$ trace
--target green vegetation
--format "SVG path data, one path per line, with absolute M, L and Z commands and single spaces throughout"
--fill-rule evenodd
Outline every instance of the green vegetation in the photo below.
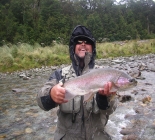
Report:
M 101 58 L 114 57 L 124 56 L 126 57 L 136 55 L 142 55 L 151 53 L 155 53 L 155 39 L 152 39 L 148 40 L 135 40 L 125 41 L 115 42 L 99 43 L 97 45 L 97 58 Z
M 68 47 L 64 45 L 58 44 L 57 44 L 53 47 L 47 46 L 43 48 L 39 44 L 31 45 L 23 43 L 24 44 L 14 45 L 5 45 L 2 47 L 0 47 L 0 71 L 2 72 L 19 70 L 23 69 L 38 68 L 36 67 L 55 65 L 60 65 L 64 63 L 69 63 L 70 61 L 68 53 Z
M 0 47 L 0 72 L 10 72 L 18 70 L 35 68 L 43 66 L 54 66 L 64 64 L 69 64 L 70 60 L 68 50 L 68 46 L 60 44 L 56 44 L 52 46 L 48 46 L 42 47 L 38 44 L 31 45 L 24 43 L 20 43 L 17 45 L 12 45 L 10 44 Z M 155 39 L 150 39 L 152 40 L 143 40 L 139 41 L 135 40 L 130 41 L 114 42 L 108 43 L 110 42 L 101 43 L 97 43 L 97 59 L 110 57 L 112 58 L 121 56 L 125 56 L 140 55 L 151 53 L 155 53 Z
M 67 44 L 69 43 L 70 36 L 74 27 L 79 24 L 88 27 L 92 32 L 97 42 L 97 58 L 102 58 L 122 56 L 140 55 L 150 53 L 155 53 L 155 4 L 155 0 L 120 0 L 120 3 L 115 0 L 54 0 L 0 0 L 0 64 L 0 72 L 14 71 L 23 69 L 27 69 L 44 66 L 58 65 L 70 63 Z M 143 41 L 136 41 L 138 40 L 145 40 Z
M 75 26 L 79 24 L 84 25 L 89 28 L 92 32 L 96 40 L 102 42 L 106 39 L 112 42 L 113 41 L 132 40 L 139 39 L 155 39 L 155 0 L 120 0 L 119 3 L 114 0 L 0 0 L 0 46 L 10 43 L 15 44 L 19 42 L 24 43 L 33 44 L 36 42 L 40 44 L 50 45 L 54 41 L 58 42 L 56 43 L 68 44 L 69 38 L 72 31 Z

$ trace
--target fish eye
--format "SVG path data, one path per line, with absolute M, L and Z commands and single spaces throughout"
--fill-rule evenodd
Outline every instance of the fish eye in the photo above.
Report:
M 134 79 L 129 79 L 129 82 L 136 82 L 136 80 Z

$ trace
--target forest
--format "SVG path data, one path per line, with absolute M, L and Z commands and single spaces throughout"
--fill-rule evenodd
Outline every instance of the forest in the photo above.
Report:
M 0 47 L 7 43 L 17 44 L 18 42 L 31 44 L 38 43 L 44 45 L 51 45 L 53 41 L 56 41 L 57 43 L 68 44 L 70 37 L 72 31 L 76 25 L 84 25 L 90 29 L 98 42 L 111 41 L 118 41 L 138 39 L 150 39 L 155 38 L 155 1 L 151 0 L 122 0 L 118 1 L 114 0 L 1 0 L 0 3 Z

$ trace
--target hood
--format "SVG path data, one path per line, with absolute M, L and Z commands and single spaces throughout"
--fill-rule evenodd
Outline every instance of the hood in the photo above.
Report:
M 94 61 L 96 54 L 96 43 L 95 39 L 92 34 L 90 30 L 84 26 L 79 25 L 75 27 L 72 33 L 69 44 L 69 48 L 70 58 L 72 61 L 72 63 L 75 70 L 75 68 L 76 62 L 74 54 L 75 47 L 76 43 L 75 45 L 75 39 L 79 38 L 80 37 L 84 37 L 90 40 L 91 40 L 92 44 L 92 47 L 93 51 L 91 60 L 89 64 L 89 67 L 92 68 L 94 67 Z

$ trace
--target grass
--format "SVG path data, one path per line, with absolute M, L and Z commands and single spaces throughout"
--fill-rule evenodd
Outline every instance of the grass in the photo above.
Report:
M 11 72 L 19 70 L 35 68 L 38 68 L 44 66 L 55 66 L 63 64 L 68 64 L 71 62 L 69 56 L 68 50 L 68 46 L 60 44 L 55 44 L 54 46 L 50 46 L 42 47 L 38 44 L 37 43 L 33 45 L 34 46 L 24 43 L 20 43 L 16 45 L 14 45 L 10 44 L 1 46 L 0 49 L 0 72 Z M 134 40 L 130 41 L 114 42 L 96 43 L 97 53 L 97 59 L 110 57 L 112 58 L 121 56 L 125 56 L 142 55 L 151 53 L 155 53 L 155 39 L 151 39 L 153 40 Z
M 109 42 L 102 44 L 104 43 L 98 44 L 97 45 L 97 58 L 103 58 L 112 57 L 127 56 L 125 57 L 136 55 L 142 55 L 151 53 L 155 53 L 155 39 L 151 39 L 153 40 L 143 40 L 139 41 L 135 40 L 129 41 L 116 42 L 108 43 Z

